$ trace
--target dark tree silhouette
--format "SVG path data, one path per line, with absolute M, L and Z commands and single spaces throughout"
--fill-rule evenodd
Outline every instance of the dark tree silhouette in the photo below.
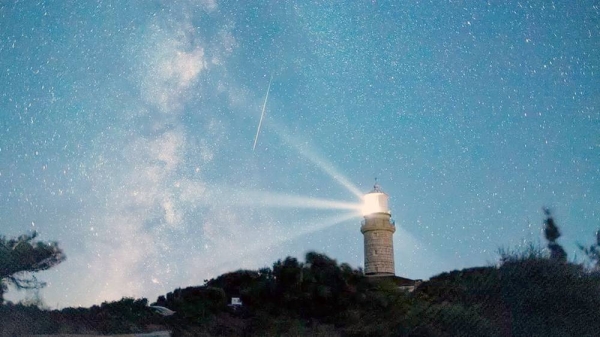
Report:
M 48 269 L 64 261 L 66 257 L 63 251 L 58 246 L 56 242 L 47 243 L 33 240 L 38 236 L 35 231 L 30 234 L 22 235 L 15 239 L 10 239 L 0 236 L 0 305 L 3 301 L 3 294 L 10 283 L 19 289 L 30 289 L 41 288 L 46 284 L 39 282 L 32 273 Z
M 566 262 L 567 256 L 565 251 L 556 241 L 561 235 L 559 228 L 556 225 L 549 209 L 544 208 L 544 212 L 547 218 L 544 221 L 544 233 L 545 237 L 548 242 L 548 248 L 550 251 L 550 258 L 555 261 Z
M 600 229 L 596 233 L 596 242 L 588 247 L 578 244 L 579 249 L 583 251 L 583 252 L 587 257 L 590 260 L 592 268 L 596 272 L 600 270 Z

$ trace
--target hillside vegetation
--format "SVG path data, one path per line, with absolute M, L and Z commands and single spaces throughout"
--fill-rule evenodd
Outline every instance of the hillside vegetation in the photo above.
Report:
M 155 304 L 176 311 L 175 315 L 164 317 L 148 308 L 148 300 L 127 298 L 87 308 L 68 308 L 60 310 L 44 310 L 32 305 L 6 303 L 0 307 L 0 336 L 35 334 L 66 333 L 76 334 L 97 333 L 105 334 L 145 332 L 155 330 L 171 330 L 175 336 L 600 336 L 600 275 L 593 270 L 567 260 L 556 240 L 560 235 L 549 214 L 545 223 L 549 249 L 530 247 L 524 251 L 501 253 L 499 265 L 472 268 L 440 274 L 421 284 L 411 293 L 401 290 L 392 282 L 371 282 L 360 269 L 354 269 L 325 255 L 313 252 L 307 253 L 303 262 L 291 257 L 277 261 L 270 268 L 234 271 L 206 281 L 202 285 L 175 290 L 158 298 Z M 595 245 L 583 248 L 595 268 L 594 253 L 600 244 L 600 239 Z M 227 306 L 233 296 L 241 298 L 243 306 L 237 309 Z

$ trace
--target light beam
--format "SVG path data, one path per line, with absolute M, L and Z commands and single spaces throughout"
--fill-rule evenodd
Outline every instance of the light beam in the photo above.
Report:
M 300 141 L 294 138 L 285 131 L 283 126 L 271 120 L 271 122 L 274 126 L 274 129 L 280 138 L 297 150 L 300 154 L 326 173 L 332 177 L 335 181 L 357 197 L 362 200 L 363 193 L 349 180 L 342 174 L 338 170 L 332 163 L 319 155 L 308 146 L 308 144 L 301 145 Z
M 357 203 L 326 199 L 292 195 L 287 194 L 264 191 L 242 190 L 237 188 L 225 187 L 221 185 L 214 189 L 208 188 L 208 194 L 204 195 L 203 199 L 193 201 L 196 205 L 203 204 L 210 205 L 216 200 L 227 200 L 227 204 L 242 206 L 254 206 L 280 208 L 315 209 L 342 210 L 350 210 L 355 212 L 359 216 L 362 205 Z

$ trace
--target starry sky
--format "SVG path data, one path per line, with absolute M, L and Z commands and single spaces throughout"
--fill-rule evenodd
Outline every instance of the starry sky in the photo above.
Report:
M 176 288 L 202 284 L 203 280 L 240 268 L 260 268 L 288 255 L 302 258 L 307 251 L 316 250 L 355 267 L 363 265 L 363 246 L 358 207 L 361 193 L 371 191 L 375 177 L 390 198 L 390 206 L 397 228 L 394 239 L 397 276 L 426 279 L 443 271 L 496 263 L 500 247 L 521 247 L 527 242 L 542 244 L 543 205 L 552 209 L 563 234 L 560 240 L 572 259 L 581 259 L 576 243 L 590 244 L 600 223 L 600 4 L 596 1 L 221 1 L 213 0 L 133 1 L 10 1 L 0 2 L 0 234 L 12 237 L 35 229 L 43 240 L 57 240 L 67 255 L 66 262 L 37 276 L 49 284 L 39 294 L 49 307 L 87 306 L 127 296 L 155 298 Z M 252 149 L 263 106 L 266 110 L 256 147 Z M 17 300 L 31 294 L 10 290 L 8 299 Z

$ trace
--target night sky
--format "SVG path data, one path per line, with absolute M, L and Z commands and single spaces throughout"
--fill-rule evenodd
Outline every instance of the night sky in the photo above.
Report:
M 204 280 L 240 268 L 260 268 L 288 255 L 300 258 L 313 249 L 358 268 L 364 263 L 358 206 L 361 194 L 372 189 L 375 176 L 388 196 L 397 228 L 394 239 L 397 276 L 426 279 L 443 271 L 497 263 L 499 247 L 518 248 L 529 242 L 545 245 L 541 234 L 544 206 L 551 208 L 563 235 L 560 239 L 572 259 L 583 259 L 575 244 L 590 244 L 600 223 L 600 4 L 596 1 L 190 1 L 1 1 L 0 5 L 0 234 L 13 237 L 37 229 L 41 240 L 58 240 L 68 258 L 62 265 L 36 275 L 48 284 L 39 294 L 49 307 L 86 306 L 127 296 L 146 297 L 151 301 L 175 288 L 202 284 Z M 271 75 L 272 81 L 256 149 L 252 149 Z M 18 300 L 33 294 L 10 290 L 7 299 Z

